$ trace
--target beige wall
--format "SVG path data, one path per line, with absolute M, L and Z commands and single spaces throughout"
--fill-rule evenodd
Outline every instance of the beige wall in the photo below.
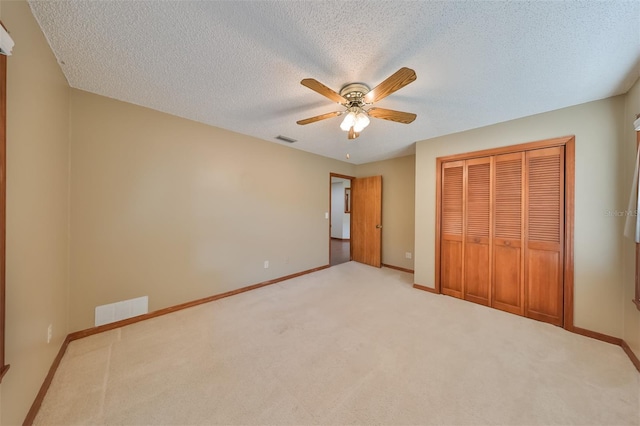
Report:
M 304 152 L 133 105 L 76 90 L 71 90 L 71 261 L 70 326 L 72 331 L 93 326 L 95 306 L 147 295 L 151 311 L 328 264 L 329 222 L 324 216 L 329 209 L 329 172 L 353 175 L 354 165 Z M 270 261 L 270 269 L 263 269 L 264 260 Z
M 624 331 L 623 338 L 627 342 L 638 358 L 640 358 L 640 312 L 631 301 L 635 296 L 635 244 L 631 239 L 626 238 L 622 240 L 624 253 L 623 261 L 624 265 L 623 279 L 624 285 L 623 301 L 624 309 Z M 625 194 L 629 194 L 631 189 L 632 177 L 635 167 L 634 161 L 636 154 L 636 134 L 633 125 L 636 115 L 640 113 L 640 78 L 627 94 L 624 118 L 624 145 L 620 155 L 624 163 L 624 179 L 622 187 Z M 626 204 L 622 207 L 626 209 Z
M 356 177 L 362 177 L 378 175 L 382 175 L 383 188 L 382 205 L 382 219 L 383 223 L 382 236 L 382 263 L 409 269 L 414 269 L 413 255 L 414 247 L 414 218 L 415 206 L 414 202 L 415 182 L 415 156 L 412 155 L 393 159 L 356 166 Z M 412 259 L 405 259 L 405 252 L 412 252 Z
M 6 356 L 11 368 L 2 381 L 1 416 L 0 423 L 4 425 L 21 424 L 41 385 L 44 378 L 68 331 L 68 247 L 69 197 L 68 120 L 69 106 L 68 85 L 26 2 L 2 2 L 1 18 L 15 42 L 14 55 L 8 58 L 7 131 L 7 180 L 6 325 Z M 48 324 L 53 324 L 53 341 L 48 345 L 46 340 Z
M 626 208 L 626 195 L 622 189 L 622 177 L 620 172 L 624 167 L 620 153 L 623 139 L 623 121 L 625 106 L 625 95 L 589 103 L 460 133 L 418 142 L 416 158 L 416 266 L 415 282 L 434 288 L 435 226 L 435 197 L 436 157 L 569 135 L 576 135 L 575 247 L 575 326 L 618 337 L 623 336 L 622 236 L 621 220 L 604 215 L 606 211 Z
M 329 206 L 329 172 L 358 176 L 383 174 L 383 262 L 413 270 L 413 260 L 404 258 L 404 252 L 413 252 L 415 160 L 412 156 L 358 166 L 314 155 L 77 90 L 71 90 L 72 133 L 71 140 L 71 301 L 70 316 L 71 330 L 92 327 L 95 306 L 146 295 L 150 297 L 151 311 L 328 264 L 328 221 L 323 217 Z M 270 260 L 270 269 L 263 269 L 264 260 Z

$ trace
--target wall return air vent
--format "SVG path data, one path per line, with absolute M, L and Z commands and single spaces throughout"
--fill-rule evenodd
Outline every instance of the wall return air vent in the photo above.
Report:
M 136 298 L 100 306 L 95 307 L 95 327 L 114 322 L 130 318 L 148 313 L 148 296 L 144 296 Z

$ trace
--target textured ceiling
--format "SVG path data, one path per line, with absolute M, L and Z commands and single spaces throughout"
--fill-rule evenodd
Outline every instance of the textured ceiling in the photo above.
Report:
M 417 141 L 625 93 L 640 74 L 640 1 L 491 2 L 377 1 L 30 1 L 31 8 L 72 87 L 147 107 L 340 160 L 350 153 L 350 162 L 359 164 L 413 153 Z M 414 68 L 418 80 L 375 104 L 380 107 L 417 113 L 415 123 L 404 125 L 374 118 L 358 139 L 352 141 L 339 129 L 340 117 L 300 127 L 295 121 L 339 109 L 336 104 L 299 84 L 302 78 L 314 78 L 337 91 L 349 82 L 364 82 L 372 88 L 401 67 Z M 291 145 L 274 140 L 278 134 L 299 140 Z

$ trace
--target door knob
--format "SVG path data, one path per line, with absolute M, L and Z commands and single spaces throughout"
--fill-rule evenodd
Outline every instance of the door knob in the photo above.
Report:
M 378 224 L 377 226 L 376 224 L 376 229 L 381 229 L 382 227 L 382 225 Z

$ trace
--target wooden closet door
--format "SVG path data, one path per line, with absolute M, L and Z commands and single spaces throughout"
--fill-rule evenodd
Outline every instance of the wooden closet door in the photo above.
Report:
M 492 306 L 498 309 L 524 316 L 523 249 L 524 203 L 524 152 L 496 156 L 494 162 L 494 190 L 493 209 L 494 213 L 493 234 L 493 253 Z
M 441 236 L 441 266 L 440 270 L 441 292 L 455 297 L 462 298 L 463 292 L 463 262 L 464 254 L 463 239 L 464 225 L 463 221 L 464 215 L 464 161 L 456 161 L 442 164 L 442 171 Z
M 563 325 L 563 251 L 564 227 L 564 146 L 528 151 L 526 157 L 525 227 L 527 231 L 525 237 L 525 316 L 557 325 Z
M 491 169 L 492 161 L 491 157 L 466 160 L 465 187 L 465 200 L 466 204 L 464 217 L 465 221 L 464 246 L 464 298 L 470 301 L 490 306 L 491 256 L 490 246 L 491 222 Z

